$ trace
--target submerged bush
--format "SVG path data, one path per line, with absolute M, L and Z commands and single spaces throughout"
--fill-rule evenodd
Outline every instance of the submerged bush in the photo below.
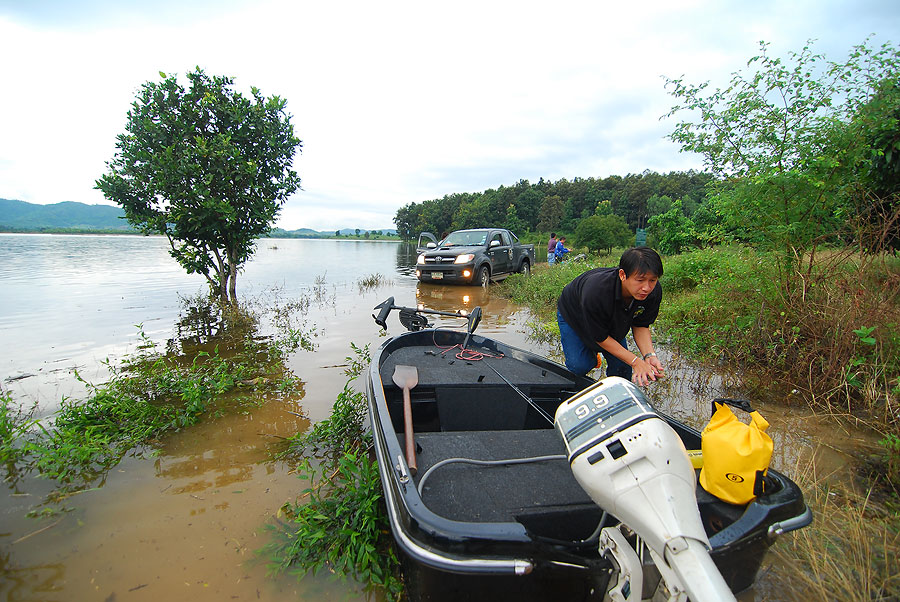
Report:
M 177 327 L 178 337 L 169 341 L 164 350 L 148 338 L 139 324 L 139 343 L 135 352 L 127 356 L 119 367 L 106 362 L 110 375 L 107 382 L 97 385 L 86 383 L 89 395 L 84 399 L 63 399 L 59 409 L 45 424 L 30 420 L 13 420 L 8 394 L 4 395 L 0 404 L 0 459 L 19 460 L 24 467 L 72 487 L 85 485 L 119 462 L 123 456 L 168 432 L 193 425 L 204 416 L 256 406 L 270 398 L 296 395 L 298 382 L 285 367 L 284 359 L 291 350 L 311 345 L 309 333 L 287 334 L 287 338 L 257 336 L 258 314 L 232 307 L 218 308 L 207 299 L 194 299 L 187 302 Z
M 26 454 L 24 439 L 26 435 L 36 423 L 31 412 L 23 412 L 21 408 L 14 406 L 11 393 L 7 391 L 0 391 L 0 464 L 6 465 L 9 471 L 15 471 L 15 466 Z
M 352 578 L 365 583 L 368 589 L 380 590 L 390 600 L 398 600 L 403 592 L 399 560 L 396 555 L 383 502 L 381 484 L 377 464 L 369 455 L 372 437 L 365 427 L 367 408 L 365 396 L 350 385 L 369 362 L 369 346 L 361 348 L 350 343 L 356 357 L 348 357 L 347 382 L 336 400 L 329 418 L 316 424 L 310 432 L 299 434 L 290 439 L 287 450 L 280 457 L 297 462 L 299 475 L 310 483 L 299 500 L 286 503 L 280 511 L 286 519 L 269 526 L 274 539 L 259 551 L 268 557 L 270 573 L 295 572 L 299 577 L 326 569 L 341 578 Z

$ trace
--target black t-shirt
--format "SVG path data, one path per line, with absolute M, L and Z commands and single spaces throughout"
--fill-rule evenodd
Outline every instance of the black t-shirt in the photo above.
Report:
M 633 299 L 625 303 L 622 298 L 621 281 L 618 274 L 618 268 L 597 268 L 581 274 L 565 286 L 558 301 L 558 309 L 565 320 L 579 336 L 587 348 L 597 352 L 602 351 L 598 343 L 610 337 L 617 341 L 621 341 L 633 326 L 648 327 L 654 322 L 658 315 L 662 294 L 662 288 L 659 282 L 647 298 L 641 301 Z

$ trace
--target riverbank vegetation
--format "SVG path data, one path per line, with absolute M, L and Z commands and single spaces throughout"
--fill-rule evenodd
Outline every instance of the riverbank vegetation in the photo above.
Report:
M 0 454 L 7 483 L 33 474 L 55 481 L 56 489 L 45 501 L 45 509 L 33 513 L 43 516 L 60 510 L 53 505 L 74 492 L 104 481 L 104 475 L 128 453 L 141 454 L 152 451 L 152 443 L 164 434 L 190 426 L 205 417 L 213 417 L 226 412 L 240 412 L 273 399 L 297 398 L 303 394 L 301 384 L 283 365 L 287 355 L 301 348 L 314 349 L 314 331 L 302 322 L 302 304 L 278 302 L 277 298 L 264 308 L 253 300 L 241 307 L 220 306 L 206 298 L 186 299 L 175 337 L 162 346 L 150 340 L 139 326 L 137 349 L 115 365 L 107 361 L 109 377 L 102 384 L 85 383 L 88 394 L 84 399 L 65 398 L 55 414 L 37 421 L 32 412 L 15 407 L 10 394 L 0 392 Z M 279 336 L 263 335 L 259 332 L 263 311 L 271 314 L 272 323 L 278 325 Z
M 657 336 L 698 361 L 724 364 L 743 375 L 747 386 L 787 393 L 837 421 L 852 421 L 874 430 L 881 447 L 858 459 L 850 479 L 838 484 L 805 467 L 796 474 L 817 519 L 776 551 L 820 599 L 896 599 L 900 594 L 895 560 L 900 546 L 900 442 L 896 434 L 900 419 L 900 206 L 900 85 L 900 52 L 889 44 L 875 50 L 862 43 L 842 63 L 828 61 L 807 47 L 783 60 L 769 56 L 766 44 L 724 90 L 669 79 L 667 86 L 678 102 L 669 116 L 689 116 L 676 126 L 672 138 L 686 150 L 703 154 L 712 175 L 699 205 L 690 212 L 676 197 L 668 209 L 647 219 L 648 243 L 664 254 L 664 302 L 656 326 Z M 539 338 L 558 337 L 553 309 L 563 286 L 586 268 L 616 265 L 619 252 L 533 271 L 531 280 L 512 276 L 503 287 L 514 300 L 527 304 L 540 316 L 533 329 Z M 570 240 L 575 248 L 590 246 L 576 235 Z
M 836 423 L 847 420 L 864 424 L 880 434 L 881 448 L 872 450 L 850 470 L 851 479 L 837 482 L 828 475 L 818 475 L 814 464 L 798 467 L 791 475 L 800 485 L 815 516 L 814 523 L 775 546 L 782 565 L 796 570 L 806 592 L 816 592 L 823 599 L 860 600 L 893 599 L 900 595 L 895 558 L 900 557 L 900 448 L 895 435 L 900 414 L 898 322 L 897 283 L 889 295 L 883 282 L 900 283 L 900 262 L 889 257 L 860 272 L 860 261 L 846 256 L 841 269 L 812 287 L 805 303 L 793 304 L 777 293 L 775 257 L 738 244 L 664 257 L 664 298 L 655 336 L 698 362 L 727 367 L 743 375 L 746 388 L 776 394 L 792 391 L 794 399 L 805 399 L 817 412 L 830 415 Z M 498 288 L 533 312 L 532 333 L 539 340 L 559 341 L 554 305 L 564 285 L 588 268 L 617 266 L 619 253 L 534 269 L 529 279 L 516 274 Z M 880 286 L 858 285 L 874 279 Z
M 286 503 L 281 509 L 279 521 L 269 527 L 274 539 L 259 552 L 268 559 L 270 573 L 293 572 L 300 578 L 309 573 L 315 574 L 326 570 L 342 579 L 352 579 L 364 584 L 367 590 L 378 590 L 390 600 L 398 600 L 403 592 L 400 567 L 383 503 L 381 484 L 377 464 L 371 455 L 372 435 L 366 428 L 367 407 L 365 395 L 352 387 L 354 379 L 368 367 L 370 356 L 368 346 L 361 348 L 351 344 L 354 355 L 347 357 L 347 382 L 335 402 L 330 417 L 318 423 L 307 433 L 300 433 L 289 439 L 286 450 L 279 457 L 293 465 L 299 474 L 309 485 L 298 500 Z

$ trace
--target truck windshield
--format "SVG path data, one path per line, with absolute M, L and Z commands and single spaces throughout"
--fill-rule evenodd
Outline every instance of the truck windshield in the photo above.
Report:
M 457 231 L 450 234 L 443 242 L 443 246 L 471 246 L 484 245 L 486 240 L 487 233 L 483 231 Z

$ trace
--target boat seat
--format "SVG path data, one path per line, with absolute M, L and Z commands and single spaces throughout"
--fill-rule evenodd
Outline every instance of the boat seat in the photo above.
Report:
M 597 507 L 576 481 L 566 460 L 562 458 L 534 463 L 496 466 L 482 466 L 455 462 L 441 467 L 428 476 L 422 495 L 425 505 L 434 513 L 452 520 L 471 522 L 511 522 L 523 519 L 538 521 L 541 515 L 552 516 L 564 511 L 574 512 L 584 508 L 594 514 L 598 513 Z M 419 469 L 416 484 L 429 468 L 446 459 L 459 457 L 482 460 L 492 460 L 566 454 L 564 444 L 554 428 L 522 430 L 432 432 L 415 434 L 419 450 L 417 460 Z

